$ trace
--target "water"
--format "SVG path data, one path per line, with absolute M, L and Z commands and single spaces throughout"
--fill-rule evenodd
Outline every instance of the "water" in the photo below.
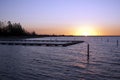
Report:
M 35 40 L 47 40 L 51 39 L 52 40 L 56 39 L 61 40 L 83 40 L 89 43 L 90 45 L 90 57 L 89 62 L 87 59 L 86 43 L 78 44 L 72 46 L 64 47 L 50 47 L 40 46 L 42 47 L 36 46 L 20 46 L 4 45 L 0 45 L 0 80 L 120 80 L 120 46 L 117 47 L 117 43 L 116 40 L 119 40 L 120 42 L 120 37 L 51 37 L 47 38 L 32 38 Z

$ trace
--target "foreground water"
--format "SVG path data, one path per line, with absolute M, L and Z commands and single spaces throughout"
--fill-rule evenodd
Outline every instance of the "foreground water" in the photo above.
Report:
M 87 54 L 86 47 L 86 43 L 78 44 L 72 46 L 64 47 L 51 47 L 41 46 L 43 47 L 35 46 L 16 46 L 0 45 L 0 80 L 120 80 L 120 44 L 117 48 L 116 41 L 117 40 L 119 40 L 120 42 L 120 37 L 51 37 L 47 38 L 32 38 L 35 40 L 39 40 L 43 39 L 44 40 L 55 40 L 53 39 L 60 40 L 83 40 L 89 43 L 90 45 L 90 58 L 88 62 L 86 55 Z

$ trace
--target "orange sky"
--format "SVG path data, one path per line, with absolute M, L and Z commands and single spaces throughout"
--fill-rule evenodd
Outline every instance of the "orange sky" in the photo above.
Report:
M 111 35 L 120 35 L 120 0 L 6 0 L 0 0 L 0 19 L 3 21 L 10 21 L 18 23 L 20 22 L 23 27 L 29 31 L 34 31 L 39 34 L 58 34 L 63 35 L 61 34 L 68 35 Z
M 120 35 L 120 27 L 118 26 L 113 26 L 115 27 L 109 26 L 105 26 L 105 25 L 101 27 L 102 26 L 99 26 L 95 27 L 97 26 L 85 25 L 75 26 L 71 25 L 73 26 L 67 25 L 69 26 L 66 25 L 62 26 L 64 25 L 59 26 L 61 25 L 57 26 L 59 25 L 54 26 L 56 25 L 52 26 L 47 26 L 43 25 L 45 26 L 42 25 L 42 27 L 27 27 L 26 29 L 29 31 L 33 31 L 33 30 L 37 32 L 35 33 L 42 34 L 51 34 L 64 35 L 62 34 L 67 35 L 75 35 L 82 36 L 80 35 L 85 36 L 86 35 L 90 36 L 94 35 L 92 36 L 99 35 Z

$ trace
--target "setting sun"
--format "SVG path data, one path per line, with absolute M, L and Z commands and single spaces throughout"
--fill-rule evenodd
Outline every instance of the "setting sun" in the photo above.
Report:
M 87 36 L 91 33 L 88 32 L 83 32 L 82 35 Z
M 87 36 L 91 36 L 98 35 L 98 33 L 96 29 L 92 27 L 88 26 L 84 26 L 80 27 L 78 30 L 77 29 L 75 33 L 76 35 Z

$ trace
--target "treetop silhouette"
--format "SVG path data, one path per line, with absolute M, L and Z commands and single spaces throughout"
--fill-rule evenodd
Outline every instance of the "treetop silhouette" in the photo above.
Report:
M 36 33 L 34 32 L 31 33 L 27 31 L 23 28 L 22 27 L 20 23 L 11 23 L 11 21 L 8 21 L 6 25 L 5 23 L 0 21 L 0 36 L 25 36 L 36 35 Z

